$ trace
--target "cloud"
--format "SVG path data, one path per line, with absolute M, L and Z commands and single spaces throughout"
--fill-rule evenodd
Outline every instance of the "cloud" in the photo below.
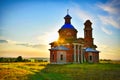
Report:
M 24 46 L 28 47 L 31 46 L 27 43 L 17 43 L 16 45 Z
M 0 45 L 4 46 L 5 45 L 12 45 L 21 46 L 34 48 L 39 49 L 48 49 L 48 46 L 44 44 L 38 44 L 32 43 L 26 42 L 28 43 L 24 42 L 20 42 L 11 40 L 0 40 L 0 43 L 3 43 L 1 44 Z M 6 44 L 3 44 L 4 43 Z
M 115 14 L 119 11 L 118 10 L 110 5 L 100 4 L 99 3 L 98 7 L 107 12 L 111 14 Z
M 11 44 L 22 43 L 20 42 L 11 40 L 7 40 L 9 44 Z
M 4 43 L 11 44 L 23 43 L 24 42 L 13 41 L 15 40 L 10 40 L 3 38 L 3 40 L 1 36 L 0 38 L 0 43 Z
M 98 49 L 100 52 L 100 59 L 118 59 L 119 61 L 120 57 L 120 53 L 119 55 L 120 50 L 119 47 L 113 47 L 112 45 L 112 47 L 106 44 L 97 43 L 99 44 Z
M 104 4 L 102 3 L 97 4 L 98 7 L 107 12 L 110 14 L 119 14 L 120 12 L 120 1 L 118 0 L 109 0 L 108 2 Z
M 111 16 L 98 16 L 101 22 L 105 25 L 110 25 L 114 27 L 115 28 L 120 29 L 120 25 L 119 20 L 115 19 Z
M 71 8 L 71 12 L 75 12 L 73 14 L 75 15 L 80 19 L 84 21 L 90 19 L 90 20 L 94 20 L 92 15 L 86 11 L 81 9 L 79 5 L 77 4 L 73 4 L 74 7 Z
M 98 16 L 103 24 L 108 25 L 110 25 L 114 27 L 115 28 L 120 29 L 120 13 L 119 15 L 120 11 L 120 1 L 118 0 L 110 0 L 112 1 L 108 1 L 108 2 L 104 4 L 102 3 L 96 5 L 102 10 L 107 12 L 109 14 L 105 16 L 102 15 Z
M 8 43 L 8 41 L 6 40 L 0 40 L 0 43 Z
M 105 3 L 101 3 L 97 4 L 97 7 L 103 11 L 106 11 L 102 13 L 105 13 L 101 15 L 101 14 L 98 15 L 98 19 L 100 20 L 102 27 L 101 26 L 102 31 L 103 31 L 108 34 L 110 34 L 108 35 L 112 34 L 112 31 L 111 31 L 104 27 L 112 27 L 118 29 L 120 29 L 120 13 L 119 15 L 120 11 L 120 1 L 118 0 L 110 0 Z
M 39 44 L 31 43 L 20 42 L 9 40 L 5 40 L 4 39 L 4 43 L 6 41 L 9 43 L 1 44 L 0 45 L 0 57 L 15 57 L 19 56 L 28 57 L 48 57 L 49 55 L 48 45 Z M 3 42 L 1 39 L 0 41 L 2 41 Z
M 18 45 L 28 47 L 40 49 L 47 49 L 47 45 L 39 44 L 35 44 L 25 43 L 21 43 L 23 44 L 17 43 L 19 44 L 15 44 Z
M 94 24 L 96 26 L 100 25 L 103 32 L 104 32 L 109 35 L 110 35 L 114 32 L 111 30 L 109 30 L 111 29 L 106 27 L 112 27 L 118 29 L 120 29 L 120 13 L 119 15 L 120 11 L 120 1 L 118 0 L 109 0 L 108 2 L 104 3 L 97 3 L 95 6 L 97 7 L 95 8 L 91 8 L 94 9 L 98 8 L 96 9 L 100 9 L 100 11 L 94 13 L 90 12 L 87 11 L 80 8 L 79 4 L 75 3 L 77 4 L 73 4 L 73 7 L 71 9 L 72 13 L 73 11 L 75 16 L 76 14 L 77 18 L 79 18 L 81 20 L 86 21 L 84 20 L 90 19 Z M 102 11 L 102 12 L 104 13 L 100 14 L 98 13 Z M 105 15 L 105 13 L 106 11 L 107 15 Z M 105 12 L 103 12 L 104 10 Z
M 39 48 L 27 47 L 22 45 L 21 47 L 21 45 L 9 44 L 3 44 L 5 45 L 0 45 L 0 57 L 15 57 L 19 56 L 28 57 L 48 57 L 49 56 L 49 52 L 48 49 L 42 48 L 43 49 Z
M 104 27 L 102 27 L 102 31 L 109 35 L 113 34 L 111 33 L 113 32 L 109 30 Z

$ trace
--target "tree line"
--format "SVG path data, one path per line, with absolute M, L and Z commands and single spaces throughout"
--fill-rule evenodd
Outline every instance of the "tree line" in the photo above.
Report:
M 25 62 L 26 60 L 27 59 L 23 59 L 22 56 L 18 56 L 17 58 L 12 58 L 0 57 L 0 62 Z
M 49 62 L 47 60 L 37 59 L 23 59 L 22 56 L 19 56 L 15 58 L 2 57 L 0 57 L 0 62 Z

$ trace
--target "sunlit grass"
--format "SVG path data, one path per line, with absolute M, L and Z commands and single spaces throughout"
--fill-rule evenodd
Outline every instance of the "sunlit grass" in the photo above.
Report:
M 115 63 L 116 62 L 105 63 L 107 62 L 103 63 L 104 62 L 97 64 L 90 64 L 86 63 L 82 64 L 64 64 L 58 65 L 56 64 L 52 65 L 54 64 L 49 64 L 46 62 L 38 62 L 34 63 L 30 62 L 22 62 L 24 63 L 20 62 L 22 63 L 0 63 L 0 80 L 119 80 L 120 72 L 120 64 L 119 62 Z
M 28 75 L 32 75 L 41 70 L 45 68 L 45 67 L 48 63 L 43 62 L 45 63 L 41 62 L 42 63 L 32 63 L 28 62 L 26 63 L 0 63 L 0 80 L 29 80 L 28 77 Z

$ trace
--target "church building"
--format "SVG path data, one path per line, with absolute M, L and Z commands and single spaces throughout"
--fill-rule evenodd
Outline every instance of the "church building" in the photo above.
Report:
M 54 41 L 50 43 L 51 47 L 50 52 L 50 63 L 53 64 L 59 64 L 76 63 L 82 63 L 86 62 L 91 63 L 98 63 L 99 61 L 99 51 L 96 50 L 97 46 L 95 45 L 93 40 L 94 40 L 93 36 L 92 35 L 92 30 L 93 30 L 92 26 L 92 22 L 90 20 L 86 20 L 86 22 L 84 24 L 84 38 L 77 38 L 77 32 L 79 32 L 75 28 L 71 23 L 71 21 L 72 17 L 68 14 L 64 17 L 65 21 L 65 22 L 63 26 L 58 30 L 59 36 L 58 40 L 56 41 Z

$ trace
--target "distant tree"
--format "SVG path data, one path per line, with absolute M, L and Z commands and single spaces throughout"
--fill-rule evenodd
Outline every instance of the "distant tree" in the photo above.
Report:
M 23 59 L 22 62 L 29 62 L 29 60 L 27 59 Z
M 44 62 L 48 62 L 46 59 Z
M 2 56 L 0 59 L 0 62 L 3 62 L 4 60 L 4 58 Z
M 22 62 L 23 61 L 22 56 L 18 56 L 16 60 L 18 62 Z

